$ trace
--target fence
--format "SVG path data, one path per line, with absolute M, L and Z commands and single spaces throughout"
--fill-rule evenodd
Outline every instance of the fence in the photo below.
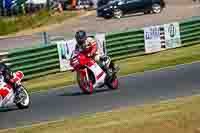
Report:
M 2 59 L 3 57 L 2 61 L 9 65 L 11 68 L 11 70 L 15 71 L 19 70 L 23 71 L 25 75 L 26 75 L 24 80 L 26 80 L 34 78 L 39 77 L 50 74 L 56 73 L 60 71 L 59 60 L 57 49 L 57 46 L 55 45 L 51 45 L 53 46 L 45 46 L 32 48 L 16 50 L 17 51 L 9 51 L 11 52 L 1 54 Z
M 4 53 L 0 54 L 0 57 L 4 59 L 2 61 L 6 63 L 10 66 L 13 71 L 19 70 L 23 71 L 26 76 L 25 75 L 25 80 L 26 80 L 39 77 L 50 74 L 56 73 L 60 71 L 59 60 L 57 49 L 57 45 L 51 45 L 49 46 L 43 46 L 31 48 L 21 49 L 15 51 L 11 51 Z M 113 33 L 107 33 L 106 36 L 106 44 L 108 55 L 109 55 L 115 60 L 126 58 L 139 55 L 144 54 L 144 31 L 141 29 L 137 29 L 135 30 L 131 30 L 123 32 Z M 193 45 L 198 44 L 200 44 L 200 17 L 196 17 L 189 20 L 183 21 L 180 24 L 181 39 L 183 46 Z
M 144 49 L 144 33 L 142 29 L 138 29 L 140 30 L 135 30 L 118 33 L 108 33 L 106 36 L 106 46 L 108 53 L 108 55 L 112 57 L 115 60 L 123 58 L 126 58 L 128 56 L 137 56 L 139 52 L 140 53 L 143 53 Z
M 181 40 L 183 45 L 191 45 L 200 44 L 200 17 L 195 17 L 197 18 L 193 18 L 193 19 L 181 22 L 180 26 L 181 30 L 180 33 L 181 31 L 180 35 L 181 33 Z
M 115 60 L 121 59 L 129 57 L 136 56 L 143 54 L 144 54 L 144 31 L 141 29 L 137 29 L 139 30 L 135 30 L 117 33 L 107 33 L 106 38 L 106 42 L 109 55 Z M 196 17 L 189 20 L 183 21 L 180 24 L 180 32 L 182 44 L 183 46 L 188 45 L 200 44 L 200 17 Z

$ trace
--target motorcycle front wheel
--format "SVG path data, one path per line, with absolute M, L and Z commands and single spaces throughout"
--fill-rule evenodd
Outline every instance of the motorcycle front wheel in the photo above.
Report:
M 92 94 L 93 92 L 93 84 L 91 80 L 88 81 L 85 76 L 81 78 L 79 73 L 77 73 L 77 78 L 78 84 L 83 93 L 88 94 Z
M 25 87 L 24 86 L 20 86 L 21 88 L 20 87 L 20 92 L 19 93 L 21 94 L 19 94 L 22 99 L 21 101 L 20 99 L 20 101 L 16 103 L 16 106 L 20 109 L 25 109 L 29 107 L 30 103 L 30 98 L 28 93 Z

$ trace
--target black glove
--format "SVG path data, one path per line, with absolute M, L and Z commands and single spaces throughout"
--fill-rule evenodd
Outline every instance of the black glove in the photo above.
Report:
M 101 56 L 100 59 L 102 61 L 107 61 L 108 57 L 106 56 Z

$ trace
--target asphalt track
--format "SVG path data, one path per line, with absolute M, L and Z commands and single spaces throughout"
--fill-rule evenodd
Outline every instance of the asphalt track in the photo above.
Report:
M 17 110 L 14 106 L 9 109 L 2 110 L 0 113 L 0 129 L 7 128 L 11 128 L 21 126 L 26 126 L 30 124 L 34 124 L 50 120 L 57 120 L 67 116 L 78 116 L 81 114 L 99 112 L 104 111 L 108 111 L 112 109 L 133 105 L 137 105 L 157 102 L 161 100 L 172 99 L 176 97 L 188 96 L 200 93 L 200 63 L 192 63 L 194 64 L 182 65 L 167 69 L 163 69 L 155 71 L 151 71 L 140 74 L 132 75 L 120 78 L 120 90 L 110 91 L 106 88 L 98 91 L 91 95 L 84 95 L 80 93 L 79 89 L 75 86 L 67 87 L 63 90 L 52 90 L 48 92 L 39 93 L 35 93 L 31 95 L 31 101 L 32 103 L 29 109 L 25 110 Z

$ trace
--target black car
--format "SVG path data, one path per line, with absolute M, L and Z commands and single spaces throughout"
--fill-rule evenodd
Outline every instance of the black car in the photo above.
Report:
M 97 8 L 97 15 L 98 17 L 111 18 L 113 17 L 120 18 L 125 14 L 131 13 L 144 12 L 145 14 L 153 12 L 154 13 L 160 13 L 165 6 L 165 2 L 162 0 L 112 0 L 107 3 L 107 4 Z
M 98 8 L 107 4 L 111 1 L 113 0 L 98 0 L 97 4 L 97 8 Z

